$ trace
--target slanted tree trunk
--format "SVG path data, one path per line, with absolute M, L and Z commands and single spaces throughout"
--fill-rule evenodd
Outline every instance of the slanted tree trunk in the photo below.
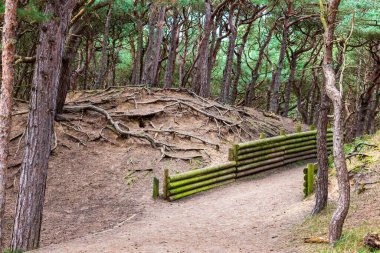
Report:
M 11 126 L 12 100 L 13 92 L 14 78 L 15 68 L 14 70 L 15 48 L 15 35 L 17 27 L 16 13 L 17 9 L 17 0 L 5 0 L 5 7 L 4 20 L 2 34 L 2 78 L 0 98 L 0 252 L 3 252 L 3 245 L 5 217 L 4 210 L 5 212 L 6 182 L 6 178 L 8 166 L 8 157 L 9 141 Z
M 344 131 L 343 126 L 343 90 L 338 90 L 336 87 L 336 81 L 335 72 L 333 66 L 333 46 L 336 17 L 340 1 L 341 0 L 329 0 L 329 4 L 327 10 L 327 19 L 324 18 L 324 12 L 321 16 L 325 29 L 324 36 L 324 49 L 323 72 L 325 80 L 326 94 L 331 100 L 334 108 L 333 147 L 334 164 L 337 171 L 337 175 L 339 191 L 339 196 L 337 206 L 330 223 L 329 232 L 329 242 L 332 244 L 339 240 L 342 234 L 343 225 L 349 209 L 350 199 L 350 185 L 344 151 L 344 139 L 343 135 Z M 322 11 L 324 7 L 322 1 L 320 0 Z
M 40 31 L 39 42 L 36 54 L 36 64 L 33 78 L 32 89 L 30 99 L 30 111 L 26 133 L 26 142 L 23 160 L 21 168 L 20 185 L 17 202 L 11 245 L 12 250 L 31 250 L 39 247 L 41 226 L 45 193 L 48 165 L 48 161 L 51 150 L 51 141 L 59 80 L 65 39 L 72 12 L 75 6 L 76 0 L 53 0 L 46 3 L 45 16 L 52 17 L 40 25 Z
M 105 24 L 103 37 L 102 48 L 102 52 L 101 63 L 97 79 L 95 85 L 95 89 L 99 89 L 103 88 L 105 77 L 107 72 L 108 62 L 108 44 L 109 36 L 110 24 L 112 13 L 113 1 L 111 1 L 108 8 Z
M 177 7 L 174 7 L 173 20 L 171 31 L 171 37 L 170 48 L 166 69 L 164 79 L 164 88 L 171 88 L 173 83 L 173 76 L 175 68 L 176 58 L 177 55 L 178 39 L 179 26 L 178 21 L 178 12 Z

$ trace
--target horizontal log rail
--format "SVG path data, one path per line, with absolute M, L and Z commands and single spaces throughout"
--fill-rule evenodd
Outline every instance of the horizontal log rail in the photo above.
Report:
M 233 145 L 229 152 L 229 162 L 223 164 L 211 166 L 182 173 L 173 175 L 169 175 L 169 171 L 166 169 L 164 174 L 163 191 L 164 198 L 170 201 L 176 200 L 201 192 L 228 184 L 234 182 L 238 179 L 248 177 L 263 171 L 279 168 L 284 166 L 290 164 L 316 158 L 317 152 L 316 130 L 301 132 L 262 139 Z M 332 147 L 332 132 L 329 128 L 327 136 L 327 141 L 328 151 L 331 155 Z

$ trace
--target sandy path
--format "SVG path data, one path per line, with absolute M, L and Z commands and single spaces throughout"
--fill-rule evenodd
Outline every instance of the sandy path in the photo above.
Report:
M 144 252 L 280 252 L 297 252 L 297 250 L 286 248 L 287 234 L 292 226 L 302 221 L 309 211 L 312 203 L 303 201 L 302 190 L 303 166 L 299 166 L 288 169 L 283 169 L 261 178 L 246 180 L 218 189 L 209 191 L 184 200 L 172 203 L 157 201 L 142 214 L 133 216 L 118 228 L 98 234 L 91 235 L 56 245 L 52 245 L 32 252 L 47 253 L 58 253 L 68 252 L 72 253 L 87 252 L 95 253 Z

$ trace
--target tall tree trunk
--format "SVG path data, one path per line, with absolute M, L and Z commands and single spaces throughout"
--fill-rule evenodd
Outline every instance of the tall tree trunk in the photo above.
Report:
M 135 51 L 133 42 L 133 49 L 135 52 L 133 60 L 133 64 L 132 77 L 131 83 L 134 85 L 137 85 L 141 83 L 141 77 L 143 66 L 142 68 L 143 58 L 143 37 L 144 29 L 142 21 L 140 19 L 136 19 L 135 21 L 137 34 L 137 47 Z
M 261 46 L 259 50 L 259 53 L 257 61 L 253 71 L 252 70 L 251 76 L 252 74 L 252 79 L 250 82 L 245 95 L 245 106 L 252 106 L 254 91 L 256 83 L 259 77 L 259 71 L 262 64 L 263 58 L 265 54 L 265 50 L 267 47 L 272 37 L 275 25 L 270 30 L 267 36 L 265 41 Z
M 105 24 L 102 46 L 102 52 L 101 63 L 98 76 L 95 85 L 95 89 L 99 89 L 103 88 L 105 78 L 107 70 L 108 64 L 108 42 L 109 38 L 110 22 L 112 14 L 113 2 L 114 1 L 110 1 L 108 9 Z
M 179 27 L 178 20 L 178 12 L 177 7 L 174 7 L 173 20 L 173 22 L 171 32 L 171 39 L 170 48 L 166 69 L 164 79 L 164 88 L 171 88 L 173 83 L 173 76 L 175 68 L 176 58 L 177 54 L 178 38 Z
M 327 138 L 327 132 L 328 118 L 329 104 L 326 92 L 325 84 L 323 83 L 320 88 L 320 103 L 318 116 L 317 131 L 317 150 L 318 172 L 316 186 L 316 202 L 314 208 L 312 212 L 313 215 L 320 213 L 327 205 L 328 195 L 328 161 Z M 314 72 L 318 72 L 315 69 Z
M 241 74 L 242 68 L 241 70 L 243 52 L 247 41 L 248 40 L 248 36 L 252 27 L 253 23 L 254 22 L 250 22 L 247 26 L 246 30 L 242 38 L 242 41 L 237 53 L 236 72 L 233 83 L 233 85 L 231 97 L 231 102 L 232 104 L 235 103 L 237 97 L 239 80 L 240 80 Z
M 325 46 L 324 50 L 323 71 L 327 96 L 331 99 L 334 109 L 334 125 L 333 148 L 334 162 L 337 173 L 339 192 L 339 196 L 336 210 L 333 215 L 329 229 L 329 240 L 332 245 L 341 238 L 344 221 L 348 213 L 350 201 L 350 185 L 344 151 L 343 126 L 343 90 L 338 90 L 336 87 L 336 81 L 335 72 L 333 68 L 333 47 L 335 23 L 340 0 L 329 0 L 329 3 L 327 11 L 327 20 L 321 15 L 325 30 L 324 35 L 324 42 Z M 321 8 L 323 8 L 322 0 L 320 0 L 321 4 Z
M 32 89 L 30 100 L 30 110 L 26 134 L 26 143 L 23 160 L 21 168 L 20 185 L 18 196 L 11 246 L 12 250 L 27 250 L 39 248 L 41 226 L 45 193 L 48 164 L 51 148 L 51 141 L 59 80 L 65 39 L 72 12 L 76 2 L 75 0 L 56 0 L 46 2 L 45 16 L 55 18 L 50 18 L 41 24 L 39 42 L 36 55 L 36 64 L 33 78 Z
M 179 64 L 179 86 L 182 88 L 184 88 L 186 84 L 185 79 L 185 72 L 186 74 L 185 68 L 185 64 L 187 59 L 188 43 L 189 39 L 188 34 L 188 30 L 189 30 L 186 26 L 185 29 L 183 36 L 184 36 L 184 43 L 183 54 L 184 55 L 180 56 L 181 61 L 180 59 Z M 185 14 L 184 21 L 185 24 L 187 21 L 188 16 Z
M 142 83 L 146 84 L 149 86 L 154 86 L 156 83 L 156 78 L 158 74 L 158 67 L 160 59 L 160 51 L 161 45 L 163 38 L 163 27 L 165 23 L 165 16 L 166 6 L 160 6 L 159 8 L 153 4 L 152 4 L 151 8 L 151 12 L 149 22 L 149 39 L 148 46 L 146 51 L 145 58 L 143 74 L 142 79 Z M 159 9 L 157 14 L 157 8 Z
M 274 76 L 273 83 L 273 88 L 271 92 L 271 97 L 270 110 L 275 113 L 279 113 L 279 91 L 281 84 L 281 78 L 282 68 L 285 57 L 288 39 L 289 33 L 289 13 L 292 8 L 292 4 L 291 6 L 292 1 L 289 1 L 288 8 L 288 12 L 285 16 L 284 20 L 282 37 L 279 57 L 277 65 L 277 69 Z
M 9 142 L 11 127 L 12 101 L 14 81 L 14 76 L 15 70 L 14 66 L 15 52 L 15 35 L 17 27 L 16 13 L 17 11 L 17 0 L 5 0 L 5 7 L 4 20 L 2 34 L 2 78 L 0 98 L 0 252 L 3 252 L 3 244 L 5 219 L 5 213 L 4 215 L 5 208 L 6 186 L 6 178 L 8 166 L 8 156 Z
M 362 136 L 366 131 L 366 121 L 368 113 L 370 110 L 370 104 L 371 98 L 374 93 L 374 92 L 378 87 L 377 81 L 380 77 L 380 65 L 378 61 L 367 82 L 368 86 L 365 90 L 361 95 L 359 101 L 359 108 L 357 118 L 355 135 L 358 137 Z
M 160 70 L 159 65 L 161 61 L 160 60 L 160 56 L 161 46 L 163 39 L 164 34 L 163 32 L 163 28 L 165 24 L 165 17 L 166 7 L 162 5 L 159 9 L 159 12 L 157 24 L 156 35 L 153 52 L 153 60 L 152 58 L 153 64 L 152 63 L 151 81 L 149 84 L 153 86 L 157 86 L 158 85 L 159 73 Z
M 72 72 L 73 72 L 75 56 L 80 44 L 80 40 L 79 33 L 84 29 L 85 25 L 84 23 L 76 23 L 70 30 L 70 35 L 67 39 L 65 44 L 65 51 L 62 60 L 60 79 L 58 91 L 57 95 L 57 99 L 56 114 L 62 114 L 64 106 L 68 91 L 70 87 Z
M 212 22 L 211 7 L 211 0 L 205 0 L 205 9 L 204 30 L 203 37 L 201 41 L 199 46 L 197 58 L 198 58 L 196 65 L 196 73 L 193 77 L 192 82 L 192 89 L 202 97 L 209 97 L 211 93 L 211 89 L 209 80 L 208 76 L 209 72 L 208 63 L 210 51 L 209 48 L 209 42 L 211 31 Z
M 291 60 L 290 63 L 290 68 L 289 79 L 287 84 L 285 88 L 285 93 L 284 110 L 282 115 L 287 118 L 289 111 L 290 97 L 292 88 L 294 85 L 295 76 L 296 72 L 298 56 L 297 54 L 292 54 Z
M 229 25 L 231 33 L 230 34 L 229 39 L 229 43 L 227 52 L 227 56 L 226 65 L 223 74 L 222 84 L 221 91 L 221 95 L 220 99 L 222 103 L 227 103 L 229 99 L 231 82 L 232 69 L 233 65 L 233 60 L 235 52 L 235 47 L 237 36 L 237 29 L 236 24 L 237 26 L 238 19 L 234 14 L 235 6 L 238 4 L 232 4 L 230 8 L 229 15 Z
M 153 54 L 155 39 L 155 25 L 157 21 L 157 8 L 152 2 L 150 7 L 149 26 L 149 31 L 148 42 L 147 47 L 145 53 L 144 68 L 143 70 L 141 82 L 146 85 L 146 84 L 151 85 L 151 75 L 153 60 Z

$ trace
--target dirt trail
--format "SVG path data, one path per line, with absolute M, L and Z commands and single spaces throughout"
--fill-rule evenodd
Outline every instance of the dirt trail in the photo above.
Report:
M 218 189 L 212 190 L 181 201 L 170 203 L 162 201 L 156 201 L 142 213 L 131 216 L 124 224 L 117 228 L 55 245 L 51 245 L 32 252 L 37 253 L 89 252 L 93 253 L 148 252 L 297 252 L 297 249 L 289 249 L 289 231 L 292 226 L 301 222 L 308 213 L 312 205 L 311 201 L 303 201 L 302 190 L 303 166 L 297 166 L 292 168 L 284 168 L 259 178 L 246 180 Z

